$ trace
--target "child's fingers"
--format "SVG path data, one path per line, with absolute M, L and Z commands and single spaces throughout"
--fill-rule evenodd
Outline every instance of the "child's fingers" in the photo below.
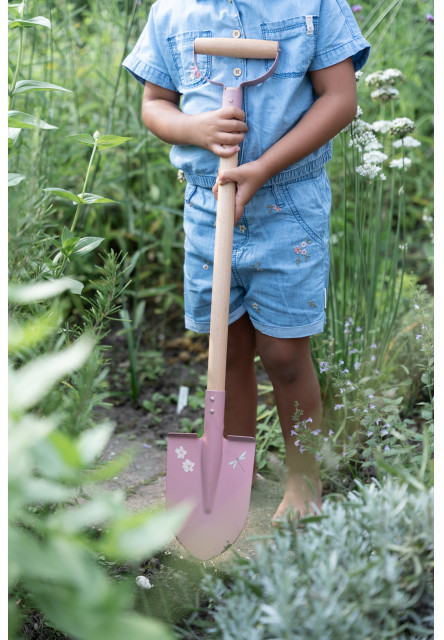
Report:
M 211 150 L 217 155 L 220 157 L 228 158 L 229 157 L 240 151 L 240 147 L 237 145 L 229 147 L 228 146 L 220 145 L 215 145 Z

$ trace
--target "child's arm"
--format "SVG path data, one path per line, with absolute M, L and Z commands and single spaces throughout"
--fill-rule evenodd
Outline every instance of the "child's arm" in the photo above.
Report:
M 218 177 L 213 191 L 217 198 L 217 185 L 232 182 L 237 182 L 235 222 L 241 217 L 244 207 L 251 199 L 260 187 L 270 178 L 311 153 L 329 141 L 347 125 L 356 114 L 357 105 L 356 81 L 352 59 L 348 58 L 338 64 L 309 73 L 314 90 L 318 98 L 295 127 L 269 149 L 256 161 L 247 163 L 229 171 L 222 172 Z
M 180 94 L 146 81 L 142 104 L 142 119 L 146 127 L 158 137 L 167 143 L 181 145 L 196 145 L 209 150 L 219 156 L 228 157 L 239 151 L 238 145 L 243 141 L 247 128 L 244 112 L 240 109 L 232 107 L 227 107 L 194 115 L 184 114 L 179 107 Z

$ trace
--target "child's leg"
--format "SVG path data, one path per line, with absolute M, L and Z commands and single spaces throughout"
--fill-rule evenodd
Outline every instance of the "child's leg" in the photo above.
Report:
M 322 407 L 319 385 L 310 352 L 310 337 L 290 339 L 275 338 L 256 332 L 256 343 L 261 359 L 273 385 L 276 403 L 286 449 L 286 457 L 287 477 L 284 497 L 273 519 L 281 518 L 290 506 L 302 516 L 307 514 L 306 502 L 315 502 L 320 508 L 322 488 L 319 478 L 318 465 L 313 454 L 301 453 L 295 445 L 295 437 L 290 435 L 294 423 L 295 403 L 297 399 L 299 408 L 303 413 L 302 419 L 312 418 L 311 429 L 320 427 Z M 315 491 L 314 497 L 305 480 L 306 476 Z
M 228 335 L 226 393 L 226 398 L 224 422 L 224 435 L 242 435 L 255 437 L 256 433 L 257 399 L 257 385 L 254 361 L 256 349 L 256 334 L 248 314 L 244 314 L 241 318 L 229 326 Z M 254 470 L 253 481 L 256 476 Z

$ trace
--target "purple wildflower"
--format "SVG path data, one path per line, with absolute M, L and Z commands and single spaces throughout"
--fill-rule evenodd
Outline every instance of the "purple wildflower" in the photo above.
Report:
M 351 8 L 354 13 L 357 13 L 363 10 L 363 7 L 361 5 L 357 4 L 358 5 L 352 5 L 352 7 Z
M 299 440 L 296 440 L 294 443 L 295 446 L 299 446 L 300 442 Z
M 338 410 L 344 407 L 344 405 L 342 404 L 336 404 L 334 408 L 334 410 Z
M 377 347 L 376 343 L 373 343 L 370 347 L 370 348 L 374 349 L 378 348 Z
M 320 429 L 316 429 L 312 431 L 312 434 L 316 436 L 318 436 L 320 434 L 321 430 Z
M 384 448 L 384 450 L 390 450 L 390 448 L 387 444 Z
M 368 431 L 367 434 L 368 437 L 370 437 L 374 434 L 373 433 L 372 431 Z
M 358 370 L 360 368 L 361 364 L 360 362 L 356 362 L 354 365 L 355 370 Z
M 381 431 L 381 435 L 387 435 L 388 433 L 387 429 L 384 429 Z
M 329 436 L 333 436 L 334 435 L 334 431 L 330 429 L 328 434 Z
M 370 409 L 374 409 L 377 407 L 373 404 L 370 404 L 369 407 Z
M 329 366 L 328 362 L 324 361 L 323 361 L 321 362 L 320 363 L 320 371 L 321 373 L 326 372 L 329 370 Z
M 430 22 L 434 23 L 434 16 L 429 13 L 426 14 L 426 19 Z
M 420 334 L 416 334 L 416 338 L 417 342 L 421 337 L 422 339 L 422 335 Z

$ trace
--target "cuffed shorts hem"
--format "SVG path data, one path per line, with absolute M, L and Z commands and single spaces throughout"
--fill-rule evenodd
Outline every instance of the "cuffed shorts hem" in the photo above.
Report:
M 252 318 L 250 318 L 253 325 L 256 330 L 265 335 L 278 338 L 295 338 L 308 337 L 324 331 L 324 321 L 323 319 L 314 323 L 306 325 L 291 327 L 282 327 L 265 325 Z
M 185 315 L 185 328 L 192 331 L 199 333 L 210 333 L 210 322 L 197 322 L 190 318 Z M 246 313 L 246 308 L 242 305 L 239 307 L 230 313 L 229 312 L 228 324 L 230 325 L 236 321 Z

